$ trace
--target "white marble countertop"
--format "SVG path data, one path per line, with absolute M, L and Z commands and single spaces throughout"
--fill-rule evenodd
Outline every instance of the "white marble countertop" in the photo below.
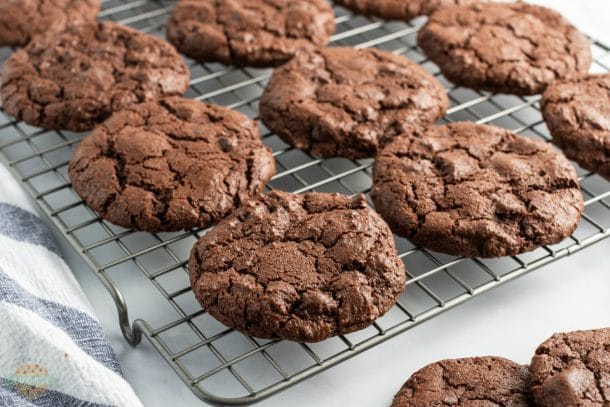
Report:
M 266 406 L 298 405 L 303 406 L 389 406 L 393 395 L 408 376 L 426 364 L 440 359 L 480 355 L 499 355 L 524 363 L 528 363 L 535 346 L 554 332 L 610 326 L 610 261 L 607 256 L 610 251 L 610 241 L 604 241 L 599 244 L 482 295 L 408 332 L 402 334 L 356 357 L 287 390 L 261 403 Z M 146 406 L 198 406 L 203 405 L 180 380 L 145 339 L 137 348 L 130 347 L 124 340 L 119 330 L 114 303 L 88 267 L 71 249 L 64 245 L 66 256 L 82 286 L 92 303 L 119 357 L 126 376 Z M 551 6 L 561 11 L 585 32 L 610 44 L 610 31 L 607 20 L 610 10 L 610 0 L 539 0 L 533 2 Z

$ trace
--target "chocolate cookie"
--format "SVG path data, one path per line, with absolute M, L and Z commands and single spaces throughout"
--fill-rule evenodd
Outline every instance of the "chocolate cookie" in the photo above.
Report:
M 182 95 L 189 85 L 189 70 L 179 55 L 171 45 L 160 39 L 112 22 L 99 22 L 74 26 L 61 33 L 35 37 L 25 48 L 14 53 L 6 62 L 3 69 L 0 94 L 5 112 L 31 125 L 49 129 L 63 129 L 75 131 L 91 130 L 94 125 L 108 118 L 110 114 L 130 104 L 159 98 L 166 95 Z
M 522 407 L 533 406 L 529 389 L 530 377 L 527 366 L 520 365 L 506 359 L 498 357 L 477 357 L 470 358 L 440 361 L 429 365 L 415 373 L 403 386 L 394 399 L 392 407 L 462 406 L 467 407 L 482 406 Z
M 246 334 L 264 338 L 280 338 L 304 342 L 313 342 L 365 328 L 392 307 L 405 286 L 405 272 L 403 264 L 397 256 L 393 237 L 388 227 L 378 215 L 368 207 L 363 196 L 352 198 L 337 194 L 311 193 L 300 195 L 274 191 L 243 206 L 201 238 L 192 251 L 189 264 L 191 286 L 203 308 L 222 323 Z
M 571 407 L 575 406 L 588 407 L 605 407 L 610 406 L 610 328 L 603 329 L 556 334 L 539 346 L 533 359 L 530 368 L 532 376 L 533 392 L 536 402 L 543 407 Z
M 546 122 L 552 134 L 554 143 L 562 149 L 568 157 L 579 163 L 582 168 L 598 173 L 610 181 L 610 74 L 603 74 L 584 77 L 570 81 L 559 81 L 550 85 L 543 95 L 541 101 L 541 109 Z
M 439 8 L 454 5 L 466 5 L 485 0 L 335 0 L 336 3 L 345 7 L 355 12 L 370 16 L 377 16 L 385 19 L 410 20 L 416 17 L 430 14 Z
M 274 172 L 274 162 L 271 151 L 261 144 L 257 124 L 240 113 L 222 107 L 176 97 L 132 105 L 114 114 L 83 140 L 77 148 L 70 163 L 69 172 L 73 187 L 86 203 L 108 221 L 127 228 L 154 232 L 206 227 L 218 221 L 241 204 L 259 193 Z
M 327 157 L 340 156 L 351 158 L 361 158 L 374 156 L 380 146 L 399 134 L 425 127 L 443 115 L 448 106 L 448 98 L 442 85 L 422 68 L 404 57 L 375 49 L 360 49 L 342 47 L 319 49 L 301 53 L 287 64 L 275 70 L 260 100 L 260 115 L 267 127 L 293 146 L 317 156 Z
M 398 138 L 379 153 L 374 164 L 374 184 L 371 194 L 377 209 L 395 232 L 426 248 L 458 256 L 477 257 L 492 257 L 513 255 L 532 250 L 542 245 L 557 243 L 570 235 L 578 224 L 584 205 L 575 170 L 564 156 L 554 150 L 546 143 L 519 136 L 507 130 L 490 126 L 465 122 L 433 127 L 413 137 Z
M 293 57 L 298 50 L 316 45 L 322 46 L 328 43 L 330 36 L 335 30 L 334 15 L 333 10 L 325 0 L 180 0 L 176 5 L 167 26 L 167 37 L 182 53 L 200 62 L 219 62 L 233 65 L 263 67 L 280 65 Z
M 2 0 L 0 4 L 0 46 L 18 46 L 26 44 L 33 36 L 50 31 L 55 32 L 63 31 L 67 26 L 95 20 L 100 8 L 100 0 Z
M 592 61 L 590 46 L 586 38 L 558 13 L 551 9 L 520 3 L 494 3 L 442 8 L 431 15 L 429 21 L 418 33 L 418 43 L 432 61 L 436 63 L 447 78 L 458 85 L 495 92 L 528 95 L 541 93 L 552 82 L 558 79 L 568 79 L 587 72 Z

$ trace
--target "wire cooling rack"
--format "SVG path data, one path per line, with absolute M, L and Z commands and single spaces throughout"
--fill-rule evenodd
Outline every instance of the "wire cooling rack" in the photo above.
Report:
M 576 232 L 561 244 L 541 248 L 531 253 L 500 259 L 487 260 L 456 258 L 413 247 L 406 239 L 396 238 L 398 250 L 408 269 L 408 287 L 394 308 L 367 329 L 316 344 L 300 344 L 284 341 L 269 341 L 245 336 L 218 323 L 200 308 L 189 288 L 186 266 L 190 248 L 205 231 L 151 234 L 126 230 L 103 221 L 81 201 L 71 188 L 67 174 L 67 165 L 75 146 L 84 135 L 62 131 L 44 131 L 13 120 L 0 111 L 0 156 L 35 199 L 42 210 L 97 274 L 116 302 L 121 329 L 128 342 L 135 346 L 145 336 L 194 393 L 203 400 L 221 405 L 244 404 L 260 400 L 364 351 L 481 293 L 604 239 L 610 234 L 610 184 L 598 176 L 578 169 L 586 204 L 585 214 Z M 337 29 L 332 44 L 380 48 L 407 56 L 435 75 L 448 89 L 452 105 L 442 122 L 466 120 L 492 124 L 510 129 L 529 137 L 550 140 L 538 108 L 539 97 L 520 97 L 482 93 L 452 86 L 416 47 L 416 35 L 421 19 L 408 24 L 382 21 L 353 15 L 337 6 Z M 268 188 L 296 192 L 317 191 L 353 194 L 369 191 L 372 160 L 316 159 L 290 147 L 263 127 L 264 143 L 273 149 L 278 171 Z M 258 109 L 258 99 L 270 74 L 269 70 L 232 68 L 216 64 L 202 65 L 189 61 L 193 77 L 186 97 L 229 106 L 255 119 Z M 165 23 L 173 2 L 145 0 L 102 0 L 101 18 L 120 22 L 154 35 L 163 36 Z M 595 72 L 610 71 L 610 48 L 592 39 Z M 12 50 L 0 47 L 0 65 Z M 131 324 L 127 309 L 139 318 Z

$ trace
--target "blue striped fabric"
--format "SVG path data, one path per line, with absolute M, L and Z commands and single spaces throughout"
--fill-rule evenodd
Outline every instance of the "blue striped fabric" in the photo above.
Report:
M 59 255 L 58 249 L 50 232 L 37 216 L 31 213 L 8 203 L 0 202 L 0 234 L 17 241 L 26 242 L 42 246 L 54 253 Z
M 24 392 L 20 392 L 19 388 L 20 384 L 10 380 L 0 378 L 0 406 L 23 407 L 43 406 L 66 407 L 111 407 L 107 404 L 93 403 L 81 400 L 51 389 L 43 391 L 39 396 L 29 397 Z
M 142 406 L 130 385 L 124 380 L 117 358 L 69 268 L 61 258 L 61 254 L 45 224 L 34 214 L 34 208 L 23 191 L 4 167 L 0 165 L 0 288 L 0 406 L 71 406 L 98 407 L 119 406 L 137 407 Z
M 39 298 L 30 294 L 6 275 L 0 266 L 0 300 L 20 306 L 36 313 L 41 317 L 47 320 L 67 333 L 79 347 L 95 359 L 121 376 L 122 372 L 113 350 L 108 343 L 98 322 L 86 314 L 67 306 Z

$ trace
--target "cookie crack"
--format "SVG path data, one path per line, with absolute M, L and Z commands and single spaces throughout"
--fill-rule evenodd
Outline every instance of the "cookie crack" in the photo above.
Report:
M 472 55 L 483 68 L 472 68 L 475 64 L 461 64 L 454 63 L 450 66 L 441 64 L 444 74 L 454 81 L 463 82 L 468 86 L 475 86 L 498 91 L 509 91 L 534 92 L 534 90 L 520 88 L 527 86 L 545 87 L 547 81 L 534 75 L 526 79 L 531 80 L 533 84 L 528 85 L 521 83 L 522 79 L 518 73 L 521 69 L 517 63 L 523 60 L 516 55 L 513 57 L 492 55 L 496 60 L 490 61 L 472 42 L 483 27 L 490 27 L 489 33 L 499 40 L 508 43 L 504 37 L 498 37 L 494 29 L 508 30 L 515 41 L 525 41 L 535 50 L 539 50 L 541 42 L 548 43 L 548 36 L 562 43 L 561 50 L 552 50 L 566 56 L 573 62 L 569 63 L 561 58 L 549 58 L 547 54 L 539 55 L 530 53 L 525 46 L 515 47 L 533 69 L 551 72 L 554 78 L 561 78 L 572 72 L 584 71 L 584 64 L 580 63 L 580 48 L 573 45 L 580 40 L 575 28 L 553 15 L 546 19 L 535 6 L 515 5 L 508 15 L 499 20 L 487 17 L 486 8 L 470 10 L 474 20 L 464 23 L 443 20 L 443 18 L 431 19 L 426 27 L 420 32 L 419 37 L 422 46 L 436 62 L 442 59 L 453 61 L 460 58 L 456 51 Z M 547 28 L 544 34 L 534 30 L 531 34 L 521 34 L 512 22 L 522 15 L 528 15 L 545 22 Z M 466 25 L 469 31 L 467 37 L 458 44 L 446 44 L 436 31 L 445 32 L 450 29 L 464 29 Z M 483 82 L 472 78 L 472 72 L 464 73 L 468 70 L 476 69 L 484 78 Z M 508 74 L 495 68 L 503 64 L 513 64 Z M 494 6 L 508 9 L 511 6 Z M 497 77 L 501 71 L 501 79 Z M 505 83 L 500 85 L 500 79 Z
M 382 239 L 392 240 L 390 234 L 375 233 L 347 230 L 342 230 L 330 241 L 326 241 L 323 233 L 304 236 L 293 236 L 293 230 L 304 230 L 302 226 L 315 221 L 315 217 L 320 215 L 329 216 L 346 211 L 357 211 L 355 218 L 362 222 L 370 222 L 376 228 L 375 220 L 361 211 L 367 211 L 366 205 L 352 203 L 344 208 L 320 209 L 309 208 L 306 202 L 299 203 L 298 209 L 284 207 L 282 202 L 274 202 L 262 200 L 260 204 L 264 211 L 259 213 L 256 218 L 267 219 L 279 211 L 284 212 L 276 216 L 288 216 L 286 227 L 277 230 L 272 236 L 259 232 L 250 235 L 247 227 L 237 228 L 219 241 L 215 240 L 202 246 L 201 250 L 225 251 L 225 247 L 241 242 L 248 248 L 246 253 L 240 252 L 239 258 L 256 255 L 252 248 L 256 248 L 256 252 L 273 250 L 273 246 L 280 244 L 292 244 L 294 249 L 310 262 L 316 276 L 316 282 L 303 284 L 287 281 L 283 275 L 259 278 L 257 266 L 249 260 L 241 263 L 239 269 L 235 264 L 236 257 L 218 259 L 223 263 L 207 270 L 191 270 L 194 281 L 200 281 L 205 275 L 221 273 L 225 270 L 235 270 L 237 274 L 252 276 L 256 282 L 257 287 L 261 287 L 264 293 L 268 294 L 269 283 L 282 282 L 290 285 L 296 296 L 288 301 L 276 328 L 279 333 L 293 319 L 306 321 L 320 320 L 330 322 L 329 318 L 333 319 L 334 330 L 349 323 L 357 328 L 366 322 L 362 320 L 343 319 L 338 310 L 349 305 L 344 301 L 354 301 L 341 294 L 339 288 L 332 288 L 337 284 L 341 285 L 341 275 L 345 272 L 356 272 L 364 277 L 358 284 L 359 289 L 372 293 L 369 299 L 373 312 L 377 316 L 387 308 L 389 299 L 378 294 L 379 290 L 388 290 L 394 295 L 399 295 L 398 288 L 392 286 L 393 282 L 383 273 L 374 277 L 366 264 L 358 259 L 344 260 L 335 259 L 330 253 L 346 236 L 351 235 L 353 240 L 372 239 L 361 258 L 369 259 L 374 251 L 384 244 Z M 335 312 L 321 311 L 310 315 L 306 309 L 302 309 L 304 296 L 311 290 L 319 291 L 330 297 L 335 303 Z M 246 312 L 242 317 L 249 321 L 253 317 Z M 234 215 L 243 222 L 249 222 L 249 217 L 244 218 Z M 197 254 L 199 264 L 203 259 Z M 323 258 L 325 262 L 325 267 L 321 262 Z M 371 314 L 368 318 L 376 318 Z
M 475 153 L 469 145 L 456 142 L 444 144 L 429 151 L 412 141 L 418 138 L 401 140 L 404 145 L 381 153 L 374 171 L 374 183 L 372 194 L 381 212 L 386 213 L 390 222 L 402 235 L 418 242 L 422 239 L 428 239 L 428 233 L 437 233 L 434 225 L 430 230 L 426 225 L 431 214 L 444 214 L 431 220 L 431 226 L 440 221 L 448 223 L 449 235 L 467 246 L 476 242 L 484 244 L 486 239 L 473 239 L 473 231 L 463 226 L 483 221 L 498 225 L 499 230 L 495 232 L 501 240 L 505 234 L 513 234 L 522 244 L 535 245 L 545 242 L 545 238 L 538 232 L 545 217 L 539 213 L 539 201 L 537 192 L 558 196 L 566 191 L 575 191 L 579 189 L 578 181 L 568 173 L 547 174 L 547 170 L 555 165 L 553 152 L 533 147 L 514 151 L 514 139 L 505 134 Z M 517 174 L 500 172 L 503 158 L 498 154 L 507 154 L 516 162 L 538 156 L 540 160 L 538 178 L 526 182 Z M 452 165 L 459 167 L 460 158 L 446 160 L 443 154 L 460 151 L 473 161 L 468 164 L 467 174 L 453 173 Z M 378 202 L 384 191 L 401 205 L 399 210 L 407 212 L 407 216 L 394 214 L 397 209 L 385 208 L 390 204 Z M 580 205 L 567 199 L 564 205 L 556 210 L 578 213 L 582 212 Z M 469 191 L 474 194 L 479 193 L 485 197 L 485 203 L 479 205 L 461 197 L 469 195 Z M 449 129 L 445 136 L 448 140 L 460 138 L 455 129 Z M 402 170 L 404 160 L 417 164 L 410 169 Z M 421 194 L 417 183 L 424 183 L 426 187 Z M 485 253 L 484 246 L 477 248 L 477 253 Z M 508 203 L 504 204 L 503 197 L 510 197 Z M 417 218 L 417 225 L 411 220 L 412 216 Z M 404 220 L 397 219 L 400 215 Z

